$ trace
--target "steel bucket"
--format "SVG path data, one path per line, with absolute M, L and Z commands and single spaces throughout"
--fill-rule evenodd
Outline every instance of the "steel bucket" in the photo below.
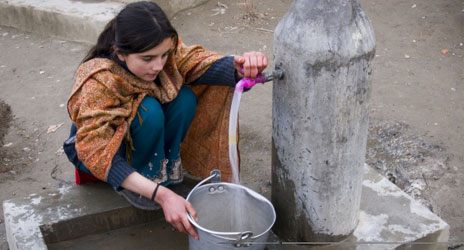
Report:
M 199 240 L 195 240 L 193 237 L 189 236 L 189 250 L 224 250 L 242 248 L 253 250 L 261 250 L 265 249 L 270 230 L 275 222 L 276 218 L 276 214 L 273 206 L 266 198 L 252 190 L 240 185 L 229 183 L 220 182 L 220 172 L 217 170 L 213 170 L 210 176 L 199 183 L 193 188 L 187 197 L 187 200 L 192 203 L 198 214 L 198 222 L 188 215 L 189 221 L 194 225 L 199 236 Z M 210 180 L 210 184 L 203 184 Z

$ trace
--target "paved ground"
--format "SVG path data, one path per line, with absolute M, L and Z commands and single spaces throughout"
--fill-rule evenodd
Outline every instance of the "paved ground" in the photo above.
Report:
M 372 120 L 369 141 L 368 162 L 394 181 L 405 190 L 422 201 L 451 225 L 451 241 L 464 241 L 464 131 L 464 76 L 463 72 L 464 6 L 460 0 L 388 0 L 362 0 L 362 5 L 373 22 L 377 40 L 377 45 L 372 86 L 371 114 Z M 73 170 L 60 149 L 70 124 L 65 107 L 66 100 L 70 91 L 73 73 L 89 46 L 0 26 L 0 191 L 0 201 L 15 197 L 19 197 L 73 183 Z M 236 54 L 250 50 L 264 51 L 272 59 L 273 29 L 290 4 L 291 0 L 259 0 L 239 1 L 229 0 L 215 1 L 211 0 L 204 5 L 178 13 L 172 21 L 186 44 L 200 43 L 209 49 L 219 51 L 225 54 Z M 258 86 L 243 96 L 240 109 L 241 131 L 242 180 L 244 184 L 268 196 L 270 188 L 270 153 L 272 85 Z M 8 111 L 7 104 L 11 107 L 12 117 L 7 135 L 1 140 Z M 0 215 L 0 249 L 8 249 L 4 236 L 3 220 Z

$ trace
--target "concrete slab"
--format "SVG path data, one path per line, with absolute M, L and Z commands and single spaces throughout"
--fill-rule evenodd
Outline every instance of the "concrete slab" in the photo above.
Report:
M 349 249 L 364 250 L 386 250 L 397 249 L 430 250 L 448 249 L 449 229 L 449 225 L 423 205 L 404 192 L 399 188 L 370 167 L 366 165 L 361 200 L 360 215 L 358 225 L 353 233 L 349 238 L 342 242 L 332 245 L 328 243 L 322 243 L 320 248 L 335 250 Z M 290 242 L 283 245 L 270 245 L 269 250 L 279 249 L 288 250 L 311 248 L 316 243 L 295 243 Z M 274 240 L 278 239 L 275 235 Z
M 82 42 L 94 44 L 97 40 L 98 36 L 105 26 L 127 3 L 136 2 L 133 0 L 116 0 L 112 1 L 98 0 L 87 1 L 67 0 L 0 0 L 0 25 L 8 26 L 18 28 L 27 31 L 56 37 L 70 41 Z M 208 0 L 179 0 L 173 1 L 163 0 L 161 1 L 156 1 L 169 17 L 182 10 L 196 6 L 204 3 Z
M 55 191 L 51 191 L 38 194 L 32 194 L 27 197 L 4 201 L 3 206 L 7 239 L 10 249 L 31 250 L 48 249 L 48 245 L 56 247 L 59 243 L 93 235 L 103 234 L 125 228 L 142 225 L 164 217 L 162 210 L 154 211 L 145 211 L 134 208 L 121 196 L 114 192 L 112 188 L 105 183 L 100 182 L 77 186 L 65 186 Z M 194 184 L 196 180 L 189 180 L 181 185 L 172 186 L 172 190 L 185 197 Z M 161 224 L 155 222 L 153 230 L 158 231 Z
M 415 242 L 416 245 L 412 244 L 410 249 L 448 249 L 447 243 L 449 238 L 449 225 L 431 211 L 371 168 L 366 166 L 366 171 L 364 176 L 359 223 L 352 236 L 351 242 L 375 242 L 371 244 L 358 245 L 356 249 L 397 249 L 401 246 L 408 246 L 400 242 Z M 418 244 L 418 242 L 436 242 L 440 244 Z M 383 245 L 375 243 L 380 242 L 390 242 L 391 244 Z
M 95 43 L 99 34 L 106 24 L 110 20 L 115 16 L 124 5 L 123 3 L 114 2 L 98 1 L 86 2 L 67 0 L 0 0 L 0 24 L 17 28 L 30 32 L 39 33 L 72 41 L 91 43 Z
M 61 249 L 71 245 L 82 247 L 80 249 L 126 249 L 129 245 L 136 249 L 153 249 L 151 243 L 157 242 L 165 247 L 169 244 L 172 249 L 187 248 L 187 235 L 171 231 L 171 227 L 163 221 L 163 211 L 144 211 L 133 208 L 107 185 L 102 182 L 80 186 L 67 186 L 54 191 L 31 195 L 27 197 L 4 201 L 3 205 L 7 239 L 11 250 Z M 386 179 L 367 166 L 363 186 L 360 217 L 358 226 L 351 237 L 337 245 L 323 245 L 323 249 L 376 249 L 446 249 L 449 236 L 449 225 Z M 282 243 L 275 235 L 270 238 L 269 250 L 280 249 L 303 249 L 315 245 L 307 243 Z M 176 186 L 176 192 L 185 196 L 196 181 L 187 179 L 185 186 Z M 89 240 L 99 244 L 88 244 Z M 165 240 L 175 238 L 174 242 Z

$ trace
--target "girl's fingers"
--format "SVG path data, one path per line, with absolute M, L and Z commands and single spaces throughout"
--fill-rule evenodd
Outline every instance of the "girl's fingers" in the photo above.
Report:
M 241 56 L 234 56 L 234 63 L 239 64 L 240 64 L 244 63 L 245 59 Z
M 261 70 L 262 71 L 266 68 L 268 64 L 268 60 L 267 56 L 264 55 L 263 60 L 263 64 Z
M 262 71 L 263 67 L 263 57 L 261 56 L 257 56 L 256 60 L 257 62 L 257 66 L 256 64 L 258 72 L 258 73 Z
M 187 233 L 196 239 L 198 239 L 198 236 L 195 230 L 192 225 L 189 221 L 186 216 L 184 217 L 183 218 L 183 222 L 182 220 L 183 225 L 183 229 L 184 227 L 186 233 Z
M 244 53 L 242 56 L 234 56 L 234 66 L 240 74 L 243 68 L 243 76 L 246 78 L 254 78 L 267 67 L 268 62 L 268 58 L 267 57 L 264 53 L 252 51 L 253 52 L 248 52 Z
M 256 53 L 252 53 L 250 57 L 250 77 L 254 79 L 258 73 L 257 64 L 258 66 L 257 57 Z
M 246 53 L 242 56 L 244 56 L 245 62 L 243 63 L 244 77 L 246 78 L 250 78 L 250 66 L 251 68 L 250 61 L 250 57 L 249 53 Z
M 190 202 L 187 202 L 186 205 L 186 209 L 189 214 L 193 217 L 195 221 L 198 221 L 197 213 L 195 209 L 193 207 Z
M 176 221 L 173 226 L 180 232 L 185 233 L 186 231 L 181 221 Z

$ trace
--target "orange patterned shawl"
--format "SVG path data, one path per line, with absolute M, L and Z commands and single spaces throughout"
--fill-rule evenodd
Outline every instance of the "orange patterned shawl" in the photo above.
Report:
M 131 74 L 116 63 L 110 60 L 102 58 L 96 58 L 83 63 L 76 72 L 73 89 L 68 102 L 68 113 L 78 129 L 76 136 L 76 148 L 79 158 L 85 165 L 98 179 L 106 181 L 111 166 L 111 162 L 123 140 L 130 141 L 130 125 L 143 98 L 147 95 L 157 98 L 162 104 L 174 99 L 183 84 L 187 84 L 199 78 L 209 67 L 213 63 L 223 56 L 207 51 L 201 46 L 186 46 L 179 40 L 177 51 L 169 55 L 166 65 L 159 74 L 160 86 L 143 80 Z M 183 167 L 191 173 L 201 177 L 206 177 L 212 169 L 220 169 L 224 181 L 231 181 L 231 173 L 228 152 L 228 127 L 229 111 L 233 93 L 233 88 L 221 86 L 213 86 L 200 85 L 190 86 L 198 98 L 198 104 L 195 117 L 181 148 L 181 155 Z

